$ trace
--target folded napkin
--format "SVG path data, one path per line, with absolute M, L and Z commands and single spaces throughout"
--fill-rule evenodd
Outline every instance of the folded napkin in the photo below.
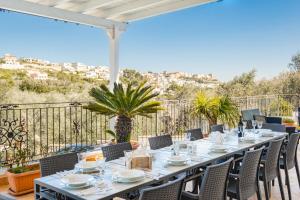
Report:
M 210 133 L 212 134 L 211 138 L 212 142 L 216 143 L 214 144 L 219 144 L 220 145 L 224 143 L 224 139 L 222 133 L 218 131 Z

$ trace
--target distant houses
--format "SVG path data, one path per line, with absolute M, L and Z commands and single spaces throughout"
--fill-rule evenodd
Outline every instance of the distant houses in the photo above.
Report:
M 28 77 L 32 78 L 34 80 L 41 80 L 41 81 L 49 79 L 47 72 L 51 71 L 54 72 L 62 72 L 66 73 L 77 74 L 85 78 L 92 79 L 109 80 L 109 67 L 105 66 L 89 66 L 85 64 L 78 62 L 53 63 L 49 61 L 40 59 L 32 58 L 23 58 L 25 57 L 19 59 L 15 56 L 10 54 L 5 54 L 0 60 L 0 68 L 4 69 L 19 70 L 17 69 L 26 71 Z M 160 73 L 152 72 L 141 73 L 141 75 L 147 79 L 149 84 L 153 85 L 157 89 L 154 89 L 162 94 L 173 84 L 176 84 L 180 86 L 187 85 L 191 85 L 202 88 L 212 88 L 216 87 L 219 83 L 217 79 L 211 74 L 195 74 L 184 72 L 170 72 L 164 71 Z M 122 70 L 119 75 L 122 76 L 123 72 Z
M 5 54 L 3 58 L 2 57 L 2 62 L 4 63 L 0 64 L 0 68 L 5 69 L 24 69 L 24 66 L 19 63 L 17 58 L 15 58 L 17 57 L 10 54 Z

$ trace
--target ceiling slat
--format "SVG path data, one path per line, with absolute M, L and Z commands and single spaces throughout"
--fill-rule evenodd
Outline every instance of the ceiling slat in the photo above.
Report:
M 131 14 L 126 14 L 122 15 L 119 17 L 114 18 L 114 20 L 121 21 L 125 22 L 124 21 L 128 22 L 129 21 L 133 21 L 145 18 L 154 16 L 179 10 L 204 4 L 214 2 L 220 1 L 218 0 L 181 0 L 176 2 L 161 6 L 150 8 L 146 10 L 142 10 Z
M 103 11 L 100 15 L 101 16 L 105 18 L 110 18 L 119 16 L 123 14 L 136 11 L 147 8 L 147 7 L 155 5 L 159 5 L 168 2 L 173 1 L 175 0 L 159 0 L 161 1 L 155 0 L 140 0 L 138 1 L 131 2 L 124 4 L 123 4 L 114 8 Z
M 117 2 L 122 1 L 120 0 L 90 0 L 85 3 L 78 4 L 78 5 L 71 8 L 69 8 L 73 11 L 84 13 L 85 13 L 91 10 L 99 8 L 103 6 L 104 6 Z
M 127 24 L 114 21 L 92 16 L 82 14 L 60 9 L 53 7 L 46 6 L 39 4 L 35 3 L 31 3 L 27 1 L 19 0 L 0 0 L 0 8 L 13 11 L 18 12 L 49 18 L 61 20 L 76 23 L 87 25 L 104 28 L 112 28 L 115 26 L 119 27 L 121 29 L 125 29 Z

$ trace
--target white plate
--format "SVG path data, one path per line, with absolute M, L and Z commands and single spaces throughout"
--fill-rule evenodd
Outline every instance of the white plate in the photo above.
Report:
M 140 181 L 144 179 L 144 177 L 142 177 L 131 179 L 116 177 L 115 176 L 115 180 L 120 183 L 132 183 Z
M 249 143 L 254 143 L 255 142 L 255 138 L 253 137 L 245 137 L 244 136 L 243 141 Z
M 74 186 L 66 184 L 65 185 L 66 188 L 68 189 L 75 190 L 87 188 L 91 186 L 91 183 L 86 183 L 86 184 L 78 186 Z
M 116 178 L 121 180 L 127 180 L 131 181 L 131 180 L 133 181 L 138 180 L 145 177 L 145 175 L 144 171 L 140 170 L 133 169 L 129 169 L 127 170 L 123 170 L 116 173 L 115 174 Z
M 93 170 L 98 167 L 98 162 L 96 161 L 88 161 L 86 162 L 81 162 L 77 164 L 76 163 L 76 167 L 79 169 L 86 170 Z
M 272 132 L 262 132 L 261 135 L 263 137 L 273 137 L 274 135 L 274 133 Z
M 177 156 L 175 155 L 168 158 L 169 163 L 170 162 L 173 162 L 176 163 L 174 162 L 179 163 L 187 161 L 186 160 L 186 158 L 182 156 Z
M 94 180 L 93 176 L 85 174 L 70 174 L 68 175 L 67 175 L 61 178 L 61 181 L 65 184 L 70 187 L 76 187 L 83 186 L 90 183 L 90 182 Z
M 270 129 L 258 129 L 260 133 L 261 132 L 272 132 L 272 130 Z
M 221 145 L 215 145 L 211 147 L 210 150 L 212 152 L 219 153 L 223 153 L 227 152 L 227 148 L 225 146 Z

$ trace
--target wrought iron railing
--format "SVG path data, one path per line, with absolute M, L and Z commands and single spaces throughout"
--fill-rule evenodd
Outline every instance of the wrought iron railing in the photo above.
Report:
M 17 150 L 20 145 L 25 149 L 30 149 L 30 159 L 37 159 L 45 155 L 55 152 L 63 151 L 74 148 L 78 149 L 91 146 L 95 146 L 109 142 L 112 138 L 105 130 L 109 129 L 109 119 L 105 116 L 99 115 L 84 108 L 87 102 L 74 102 L 72 103 L 46 103 L 24 104 L 10 104 L 0 105 L 0 148 L 2 157 L 1 162 L 7 165 L 14 164 L 18 154 Z M 152 115 L 152 118 L 140 117 L 136 117 L 133 122 L 133 127 L 132 139 L 137 140 L 141 143 L 147 143 L 148 137 L 162 134 L 163 133 L 170 133 L 176 139 L 182 138 L 185 131 L 189 129 L 201 127 L 204 133 L 208 132 L 208 123 L 204 120 L 191 116 L 192 103 L 189 101 L 163 101 L 164 110 Z M 253 97 L 233 98 L 240 110 L 255 108 L 259 108 L 265 115 L 274 115 L 278 116 L 289 115 L 300 105 L 300 100 L 299 95 L 274 95 L 270 96 L 259 96 Z

